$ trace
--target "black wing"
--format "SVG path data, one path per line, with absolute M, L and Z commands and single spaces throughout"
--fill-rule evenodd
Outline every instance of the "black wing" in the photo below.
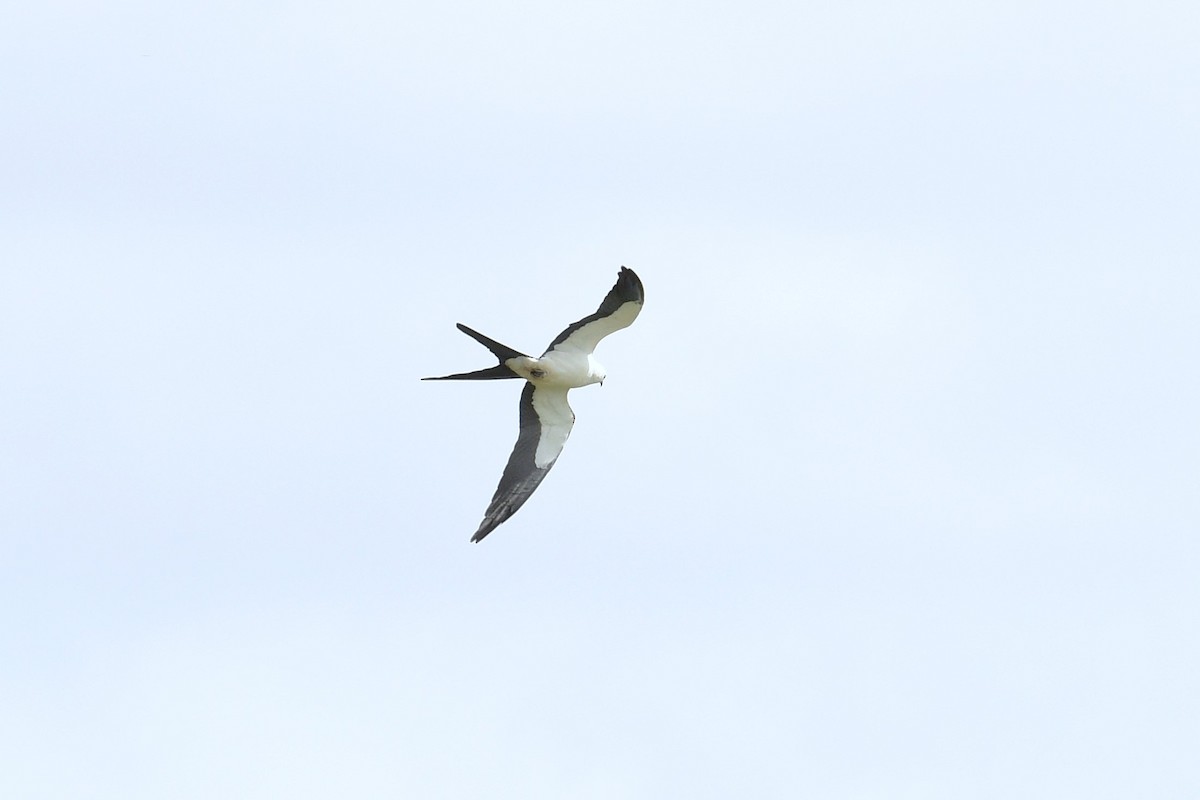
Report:
M 560 346 L 572 347 L 590 354 L 602 338 L 631 324 L 640 312 L 644 301 L 644 289 L 636 273 L 626 267 L 621 267 L 617 282 L 604 299 L 596 312 L 574 323 L 561 332 L 549 346 L 546 353 Z
M 520 433 L 497 488 L 478 529 L 472 537 L 471 542 L 478 542 L 515 513 L 529 498 L 553 466 L 570 432 L 575 417 L 566 402 L 566 390 L 538 389 L 531 383 L 527 383 L 520 398 Z

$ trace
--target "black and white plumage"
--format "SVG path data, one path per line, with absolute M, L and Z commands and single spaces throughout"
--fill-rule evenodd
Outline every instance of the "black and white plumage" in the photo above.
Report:
M 515 513 L 529 498 L 555 463 L 571 431 L 575 417 L 567 401 L 568 390 L 602 382 L 606 376 L 605 370 L 594 358 L 593 351 L 602 338 L 633 323 L 640 312 L 644 301 L 644 291 L 640 279 L 632 270 L 621 266 L 617 281 L 595 313 L 572 324 L 556 337 L 541 357 L 533 358 L 497 342 L 459 323 L 456 327 L 489 349 L 500 360 L 497 366 L 477 371 L 423 379 L 428 380 L 480 380 L 522 378 L 526 381 L 519 403 L 520 433 L 495 493 L 471 542 L 478 542 Z

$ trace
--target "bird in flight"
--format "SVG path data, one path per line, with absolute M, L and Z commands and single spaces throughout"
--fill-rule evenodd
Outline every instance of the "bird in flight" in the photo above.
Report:
M 515 513 L 529 498 L 555 463 L 572 429 L 575 417 L 567 401 L 568 390 L 604 381 L 607 373 L 592 354 L 601 339 L 632 324 L 642 309 L 645 294 L 641 281 L 632 270 L 621 266 L 616 284 L 606 296 L 596 312 L 570 325 L 556 337 L 542 356 L 535 359 L 497 342 L 460 323 L 456 327 L 488 348 L 500 360 L 497 366 L 477 371 L 422 379 L 427 380 L 485 380 L 521 378 L 526 381 L 519 403 L 519 436 L 481 523 L 470 541 L 478 542 Z

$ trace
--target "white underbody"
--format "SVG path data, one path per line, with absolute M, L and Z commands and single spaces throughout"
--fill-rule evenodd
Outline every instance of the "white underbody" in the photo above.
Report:
M 595 383 L 602 383 L 605 377 L 605 371 L 592 355 L 572 349 L 557 348 L 538 358 L 523 356 L 509 359 L 504 363 L 520 376 L 533 383 L 538 387 L 570 389 L 583 387 Z
M 605 373 L 602 367 L 591 354 L 579 352 L 573 348 L 556 348 L 540 358 L 523 356 L 510 359 L 505 362 L 508 367 L 535 386 L 532 402 L 541 426 L 540 436 L 534 456 L 534 465 L 540 469 L 550 466 L 559 455 L 572 429 L 575 417 L 567 399 L 568 390 L 604 381 Z

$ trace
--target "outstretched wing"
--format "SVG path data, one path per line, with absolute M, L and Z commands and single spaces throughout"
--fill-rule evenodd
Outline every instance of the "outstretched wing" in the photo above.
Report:
M 534 492 L 556 461 L 571 431 L 574 421 L 574 415 L 567 401 L 567 389 L 537 387 L 532 383 L 527 383 L 520 398 L 520 433 L 498 485 L 481 524 L 470 541 L 478 542 L 515 513 Z
M 595 313 L 570 325 L 551 343 L 546 352 L 556 349 L 574 349 L 590 355 L 600 340 L 611 333 L 629 326 L 640 313 L 644 300 L 644 291 L 641 281 L 635 273 L 626 267 L 621 267 L 617 282 L 607 295 Z

